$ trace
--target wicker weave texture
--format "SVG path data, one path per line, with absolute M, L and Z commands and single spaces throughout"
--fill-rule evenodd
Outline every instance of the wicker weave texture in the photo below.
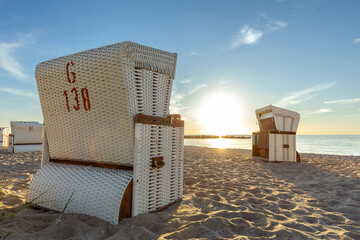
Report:
M 42 142 L 42 131 L 43 125 L 37 122 L 21 122 L 11 121 L 10 124 L 10 132 L 14 137 L 13 141 L 14 140 L 13 144 L 41 144 Z
M 62 212 L 70 198 L 70 203 L 66 208 L 65 213 L 78 213 L 93 216 L 107 221 L 113 224 L 117 224 L 118 222 L 120 204 L 125 190 L 132 178 L 132 171 L 101 168 L 86 166 L 80 166 L 65 164 L 49 163 L 39 170 L 33 179 L 27 192 L 27 202 L 34 201 L 37 205 Z
M 183 128 L 175 128 L 167 126 L 151 125 L 137 123 L 135 126 L 135 144 L 134 167 L 133 202 L 132 215 L 134 216 L 156 210 L 178 199 L 182 198 L 183 180 Z M 163 157 L 165 164 L 163 168 L 152 168 L 152 157 Z
M 3 142 L 3 146 L 6 147 L 9 145 L 9 140 L 10 128 L 5 128 L 4 130 L 3 128 L 2 136 L 0 136 L 1 137 L 2 137 Z
M 128 65 L 124 68 L 128 79 L 134 79 L 134 81 L 129 81 L 130 101 L 131 112 L 135 114 L 141 113 L 147 115 L 162 117 L 166 117 L 168 115 L 169 111 L 170 98 L 172 85 L 172 79 L 170 75 L 162 74 L 148 70 L 144 69 L 135 69 Z
M 296 162 L 296 135 L 291 134 L 269 134 L 269 161 L 285 161 Z M 283 145 L 287 145 L 286 149 Z
M 168 113 L 172 82 L 174 77 L 177 55 L 130 42 L 123 42 L 62 57 L 41 63 L 36 67 L 36 77 L 42 110 L 47 133 L 49 149 L 51 158 L 62 159 L 71 159 L 79 161 L 97 162 L 122 165 L 133 165 L 133 155 L 134 135 L 133 116 L 138 113 L 165 117 Z
M 0 142 L 3 142 L 3 133 L 5 129 L 8 129 L 5 127 L 0 127 Z

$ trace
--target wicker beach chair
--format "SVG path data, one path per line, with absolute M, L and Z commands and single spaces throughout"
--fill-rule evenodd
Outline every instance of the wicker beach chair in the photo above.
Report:
M 41 151 L 42 145 L 42 131 L 43 125 L 37 122 L 15 121 L 10 121 L 10 128 L 6 129 L 4 136 L 5 141 L 3 145 L 8 147 L 8 151 L 12 153 L 24 152 L 28 152 Z
M 158 210 L 182 198 L 183 170 L 183 123 L 178 115 L 169 115 L 169 107 L 172 84 L 174 78 L 177 55 L 131 42 L 123 42 L 62 57 L 41 63 L 36 67 L 36 78 L 44 120 L 42 168 L 37 172 L 30 185 L 27 195 L 27 202 L 35 201 L 39 206 L 60 211 L 66 207 L 66 212 L 87 214 L 117 224 L 120 219 Z
M 7 128 L 5 127 L 0 127 L 0 143 L 4 142 L 3 141 L 3 131 Z
M 9 135 L 8 131 L 9 131 L 7 127 L 3 127 L 1 128 L 0 129 L 0 140 L 2 144 L 2 146 L 8 146 L 8 135 Z
M 299 113 L 285 109 L 270 105 L 256 110 L 256 115 L 260 130 L 259 132 L 254 132 L 252 139 L 252 155 L 266 160 L 272 162 L 282 162 L 286 161 L 293 162 L 300 162 L 300 156 L 296 149 L 296 133 L 300 119 Z

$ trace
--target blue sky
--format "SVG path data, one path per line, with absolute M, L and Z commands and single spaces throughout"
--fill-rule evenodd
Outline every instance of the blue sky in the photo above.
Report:
M 258 129 L 254 113 L 255 109 L 271 104 L 297 111 L 302 114 L 298 134 L 360 134 L 360 1 L 354 0 L 340 1 L 324 0 L 302 1 L 278 0 L 248 1 L 25 1 L 0 1 L 0 126 L 8 126 L 10 120 L 33 120 L 43 122 L 34 75 L 35 66 L 42 61 L 93 48 L 124 41 L 132 41 L 179 54 L 171 104 L 172 112 L 181 114 L 186 121 L 186 134 L 210 134 L 214 133 L 233 134 L 249 133 Z M 219 130 L 220 125 L 227 126 Z

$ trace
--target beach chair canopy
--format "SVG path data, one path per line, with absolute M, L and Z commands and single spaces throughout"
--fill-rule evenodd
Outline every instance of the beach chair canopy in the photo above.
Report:
M 184 123 L 179 115 L 169 115 L 169 108 L 172 83 L 174 76 L 177 55 L 130 42 L 123 42 L 66 56 L 40 63 L 36 69 L 36 78 L 45 125 L 43 135 L 42 167 L 33 178 L 27 193 L 27 200 L 45 208 L 62 211 L 66 205 L 66 212 L 86 214 L 117 224 L 122 218 L 159 210 L 170 204 L 182 199 L 183 187 L 183 151 Z M 68 198 L 72 198 L 71 203 L 67 204 Z
M 8 146 L 9 142 L 9 135 L 10 129 L 8 128 L 6 128 L 2 130 L 2 136 L 1 136 L 2 138 L 3 146 Z
M 7 127 L 0 127 L 0 142 L 3 142 L 3 135 L 4 131 L 6 128 Z
M 41 144 L 42 142 L 42 131 L 43 125 L 38 122 L 13 121 L 10 122 L 9 134 L 13 135 L 13 144 Z
M 269 130 L 269 131 L 296 132 L 299 124 L 300 118 L 300 114 L 296 112 L 270 105 L 256 110 L 256 114 L 257 120 L 260 126 L 260 132 L 265 131 Z
M 134 150 L 134 116 L 140 113 L 153 116 L 166 117 L 169 113 L 169 107 L 172 82 L 174 78 L 177 54 L 163 51 L 131 42 L 122 42 L 50 60 L 39 64 L 36 69 L 36 77 L 51 159 L 58 159 L 132 166 Z

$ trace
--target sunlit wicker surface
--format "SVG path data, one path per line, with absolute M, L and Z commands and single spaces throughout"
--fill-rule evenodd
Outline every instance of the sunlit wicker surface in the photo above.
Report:
M 14 144 L 41 144 L 42 142 L 42 129 L 43 125 L 37 122 L 23 122 L 11 121 L 10 124 L 10 129 L 11 133 L 14 137 Z
M 3 145 L 3 146 L 7 147 L 9 144 L 9 140 L 10 128 L 5 128 L 7 129 L 3 129 L 2 136 L 1 135 L 3 142 L 2 141 Z
M 170 203 L 182 198 L 183 188 L 183 127 L 174 127 L 154 125 L 142 124 L 137 123 L 135 127 L 136 137 L 135 142 L 134 173 L 133 196 L 133 203 L 132 216 L 156 210 Z M 161 168 L 152 168 L 151 158 L 161 156 L 164 158 L 165 165 Z
M 69 204 L 67 212 L 81 213 L 94 216 L 116 224 L 122 196 L 134 174 L 132 194 L 132 216 L 156 210 L 182 198 L 183 170 L 183 127 L 174 126 L 134 123 L 134 116 L 139 113 L 168 119 L 171 90 L 175 72 L 177 55 L 130 42 L 124 42 L 59 58 L 42 63 L 37 66 L 36 76 L 45 125 L 42 168 L 36 175 L 31 184 L 27 199 L 28 202 L 40 195 L 38 205 L 61 212 L 72 193 L 76 199 Z M 51 163 L 52 160 L 67 160 L 79 162 L 91 162 L 115 165 L 132 166 L 134 171 L 114 170 L 68 164 Z M 166 165 L 161 168 L 153 168 L 152 157 L 162 157 Z M 96 196 L 89 196 L 95 192 Z
M 51 158 L 105 163 L 123 165 L 133 165 L 133 153 L 134 137 L 133 116 L 138 113 L 164 117 L 168 114 L 172 82 L 174 75 L 177 55 L 130 42 L 123 42 L 62 57 L 41 63 L 36 67 L 36 77 L 40 99 L 46 130 Z
M 107 221 L 113 224 L 117 224 L 119 216 L 119 209 L 124 192 L 129 183 L 132 178 L 133 172 L 128 170 L 122 170 L 64 164 L 53 163 L 49 163 L 39 170 L 33 179 L 27 192 L 27 201 L 29 202 L 35 199 L 36 204 L 43 207 L 59 211 L 63 211 L 68 201 L 71 200 L 65 210 L 66 213 L 78 213 L 93 216 Z

